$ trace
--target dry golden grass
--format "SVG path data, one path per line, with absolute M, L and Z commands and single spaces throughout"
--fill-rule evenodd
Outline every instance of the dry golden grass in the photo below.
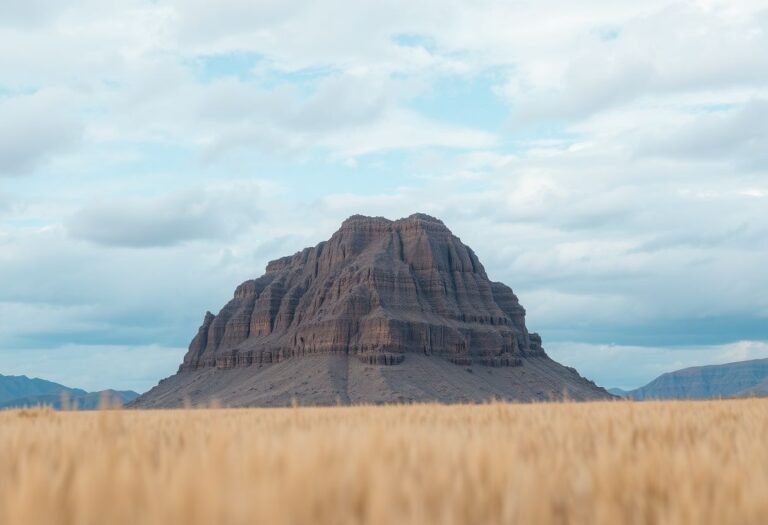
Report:
M 428 406 L 162 411 L 53 412 L 49 410 L 0 412 L 0 521 L 3 525 L 68 524 L 201 524 L 420 523 L 729 524 L 768 524 L 768 399 L 706 402 L 547 404 L 536 405 Z

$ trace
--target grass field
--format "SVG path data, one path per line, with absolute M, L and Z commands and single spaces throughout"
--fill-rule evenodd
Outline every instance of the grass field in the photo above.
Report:
M 462 406 L 423 405 L 378 407 L 152 411 L 53 412 L 45 409 L 0 412 L 0 521 L 3 525 L 68 524 L 284 524 L 404 523 L 671 524 L 768 524 L 768 399 L 702 402 L 619 402 Z

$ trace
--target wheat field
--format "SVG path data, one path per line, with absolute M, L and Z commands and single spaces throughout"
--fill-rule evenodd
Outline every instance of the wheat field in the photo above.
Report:
M 45 409 L 0 412 L 0 521 L 3 525 L 94 524 L 289 524 L 406 523 L 475 524 L 492 523 L 581 524 L 768 524 L 768 399 L 699 402 L 496 404 L 468 406 L 414 405 L 410 406 L 152 411 L 55 412 Z

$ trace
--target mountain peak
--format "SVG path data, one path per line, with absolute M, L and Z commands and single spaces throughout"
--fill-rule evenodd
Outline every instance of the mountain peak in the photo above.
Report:
M 400 219 L 401 221 L 405 220 L 416 221 L 421 221 L 435 223 L 442 225 L 444 225 L 443 221 L 427 214 L 423 213 L 415 213 L 404 219 Z
M 335 363 L 347 372 L 344 381 L 323 382 L 312 399 L 333 403 L 327 392 L 336 392 L 340 398 L 368 403 L 389 396 L 405 395 L 409 399 L 441 399 L 437 393 L 415 393 L 416 386 L 385 387 L 382 395 L 364 394 L 350 396 L 349 372 L 360 363 L 370 366 L 418 366 L 421 372 L 436 367 L 434 374 L 455 375 L 455 365 L 514 369 L 530 362 L 527 373 L 535 375 L 542 368 L 553 368 L 535 391 L 531 392 L 536 382 L 521 386 L 525 374 L 503 373 L 518 384 L 501 381 L 494 390 L 484 387 L 485 380 L 479 381 L 469 397 L 485 396 L 535 398 L 539 391 L 561 396 L 565 387 L 574 398 L 607 396 L 606 392 L 549 359 L 541 346 L 541 338 L 526 328 L 525 310 L 508 286 L 490 281 L 475 253 L 454 236 L 442 221 L 426 214 L 418 213 L 393 221 L 383 217 L 356 215 L 347 218 L 329 240 L 269 263 L 264 276 L 241 283 L 230 302 L 215 316 L 207 315 L 192 342 L 174 381 L 161 384 L 165 390 L 212 370 L 240 370 L 236 377 L 249 378 L 245 371 L 276 370 L 306 367 L 307 359 L 320 356 L 323 363 Z M 264 403 L 279 403 L 280 396 L 265 393 Z M 245 394 L 234 401 L 242 403 L 252 394 Z M 449 364 L 449 371 L 441 372 L 443 364 Z M 318 373 L 306 370 L 298 375 Z

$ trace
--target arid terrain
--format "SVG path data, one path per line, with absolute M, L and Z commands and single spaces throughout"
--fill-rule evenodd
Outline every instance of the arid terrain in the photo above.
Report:
M 396 523 L 682 524 L 764 524 L 768 513 L 768 400 L 747 400 L 641 403 L 622 401 L 579 403 L 378 406 L 259 409 L 208 409 L 163 411 L 109 410 L 97 412 L 56 412 L 47 409 L 0 411 L 0 524 L 109 524 Z
M 578 372 L 547 358 L 525 360 L 525 366 L 503 367 L 475 366 L 467 367 L 457 366 L 445 360 L 416 354 L 408 356 L 403 364 L 388 366 L 369 365 L 346 355 L 315 355 L 292 359 L 262 367 L 248 367 L 225 370 L 206 368 L 171 376 L 131 405 L 140 408 L 159 408 L 208 405 L 212 399 L 227 407 L 270 406 L 291 406 L 295 401 L 304 406 L 347 404 L 384 404 L 417 402 L 474 403 L 490 400 L 549 401 L 567 398 L 573 400 L 588 400 L 611 397 L 603 389 L 580 376 Z

